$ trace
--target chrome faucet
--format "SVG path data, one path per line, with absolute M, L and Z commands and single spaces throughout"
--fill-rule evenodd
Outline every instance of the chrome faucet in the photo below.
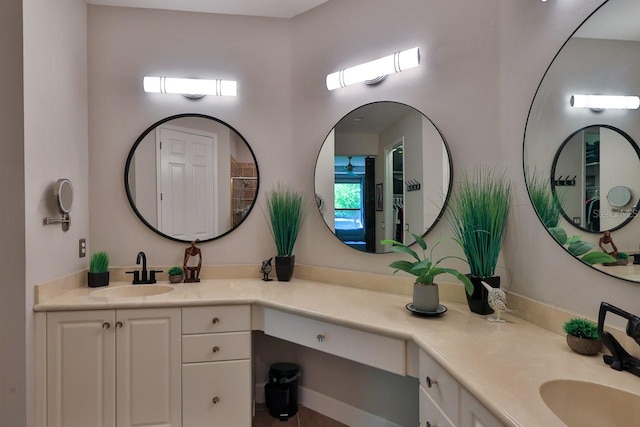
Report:
M 626 334 L 635 340 L 640 346 L 640 318 L 619 308 L 602 301 L 600 308 L 598 320 L 598 332 L 604 345 L 610 350 L 612 356 L 604 355 L 603 358 L 604 362 L 612 367 L 611 368 L 619 371 L 626 370 L 635 375 L 640 376 L 640 360 L 630 355 L 614 337 L 611 333 L 604 331 L 604 323 L 607 312 L 611 312 L 628 320 L 626 328 Z
M 140 264 L 142 262 L 142 271 L 127 271 L 126 274 L 133 274 L 133 284 L 152 284 L 156 283 L 156 273 L 162 272 L 162 270 L 155 270 L 147 271 L 147 264 L 146 255 L 144 252 L 140 251 L 137 256 L 136 260 L 136 264 Z

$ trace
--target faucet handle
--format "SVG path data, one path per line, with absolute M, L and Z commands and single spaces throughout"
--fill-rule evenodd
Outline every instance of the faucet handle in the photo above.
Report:
M 156 276 L 155 278 L 156 273 L 161 273 L 164 271 L 162 270 L 151 270 L 149 271 L 150 275 L 149 283 L 151 284 L 156 283 Z
M 140 283 L 139 273 L 141 273 L 137 270 L 135 271 L 127 271 L 126 274 L 133 274 L 133 279 L 132 283 L 135 284 Z

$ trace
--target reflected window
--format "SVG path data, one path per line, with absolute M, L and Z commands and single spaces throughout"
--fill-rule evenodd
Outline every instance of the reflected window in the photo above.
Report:
M 335 214 L 335 231 L 338 238 L 351 247 L 362 251 L 366 250 L 363 208 L 364 210 L 364 190 L 363 179 L 360 177 L 348 177 L 336 176 L 334 201 L 335 199 L 335 206 L 334 210 Z

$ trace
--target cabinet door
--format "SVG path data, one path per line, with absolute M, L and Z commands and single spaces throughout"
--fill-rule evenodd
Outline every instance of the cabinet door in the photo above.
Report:
M 419 407 L 420 427 L 455 427 L 455 425 L 438 406 L 422 386 L 419 386 Z
M 251 387 L 251 366 L 249 360 L 240 360 L 236 361 L 229 361 L 189 364 L 183 365 L 183 415 L 184 427 L 222 426 L 245 427 L 251 427 L 251 406 L 252 402 Z
M 181 319 L 179 307 L 169 309 L 145 309 L 117 310 L 116 317 L 117 339 L 117 387 L 116 394 L 118 427 L 130 427 L 141 426 L 150 427 L 181 426 Z
M 95 426 L 100 427 L 115 427 L 115 421 L 115 312 L 111 310 L 103 311 L 53 312 L 47 314 L 47 427 Z

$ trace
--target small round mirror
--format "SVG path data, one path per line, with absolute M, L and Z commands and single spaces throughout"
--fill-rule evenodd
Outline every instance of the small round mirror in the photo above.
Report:
M 73 198 L 73 187 L 69 179 L 59 179 L 56 183 L 54 189 L 54 195 L 57 199 L 59 212 L 63 214 L 69 214 L 72 208 Z
M 607 195 L 607 199 L 610 205 L 614 207 L 623 207 L 627 205 L 631 200 L 632 195 L 630 189 L 625 186 L 615 186 L 610 189 Z

